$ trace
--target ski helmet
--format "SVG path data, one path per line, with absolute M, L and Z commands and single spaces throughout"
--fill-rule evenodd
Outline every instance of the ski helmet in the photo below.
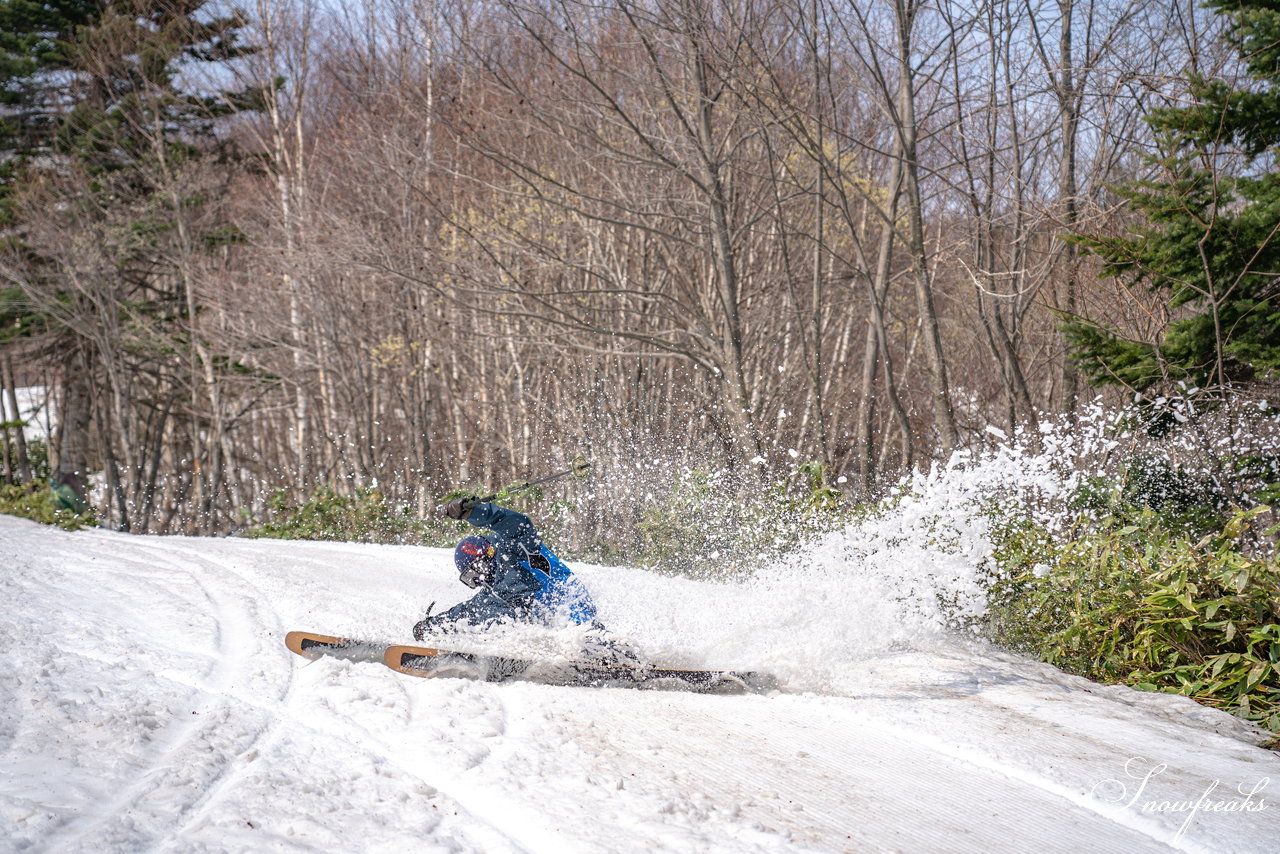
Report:
M 460 580 L 467 586 L 473 588 L 493 582 L 495 547 L 483 537 L 472 535 L 461 540 L 455 550 L 455 564 L 460 574 Z

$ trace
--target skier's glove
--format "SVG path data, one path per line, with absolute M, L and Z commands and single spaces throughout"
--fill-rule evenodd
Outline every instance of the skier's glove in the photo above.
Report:
M 475 506 L 480 503 L 480 499 L 475 496 L 468 496 L 456 499 L 448 503 L 445 508 L 445 514 L 448 518 L 456 520 L 466 520 Z

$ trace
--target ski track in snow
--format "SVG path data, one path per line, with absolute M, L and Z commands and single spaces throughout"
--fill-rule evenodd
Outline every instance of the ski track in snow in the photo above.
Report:
M 272 654 L 266 654 L 257 638 L 257 628 L 263 621 L 247 584 L 233 574 L 215 575 L 213 566 L 188 553 L 142 544 L 121 568 L 135 568 L 119 581 L 149 580 L 165 598 L 186 598 L 185 607 L 213 617 L 209 640 L 214 651 L 208 667 L 193 672 L 180 666 L 161 668 L 153 676 L 191 689 L 197 698 L 187 717 L 175 714 L 149 738 L 144 762 L 134 780 L 121 779 L 95 812 L 74 818 L 36 850 L 61 851 L 149 850 L 168 837 L 224 785 L 234 766 L 235 755 L 252 746 L 270 725 L 271 711 L 251 691 L 287 692 L 291 672 Z M 105 592 L 147 598 L 149 590 L 112 589 L 96 575 L 81 581 L 92 590 L 102 583 Z M 108 666 L 113 663 L 88 649 L 79 654 Z M 184 651 L 199 655 L 199 647 L 189 638 Z M 264 663 L 268 670 L 251 671 Z
M 743 631 L 726 612 L 726 590 L 624 570 L 582 569 L 609 608 L 606 621 L 629 628 L 637 642 L 703 664 L 729 647 L 784 670 L 783 690 L 761 695 L 715 696 L 669 691 L 414 679 L 375 664 L 301 659 L 284 650 L 283 634 L 294 627 L 401 642 L 429 600 L 443 607 L 463 597 L 446 551 L 358 545 L 127 536 L 100 531 L 69 534 L 0 516 L 0 643 L 9 653 L 0 678 L 0 852 L 411 852 L 709 852 L 1198 851 L 1260 853 L 1280 851 L 1280 756 L 1256 746 L 1265 736 L 1243 722 L 1180 698 L 1100 686 L 977 644 L 939 638 L 913 645 L 865 643 L 877 626 L 859 625 L 854 656 L 840 626 L 860 618 L 856 610 L 788 628 L 799 662 L 835 658 L 812 672 L 783 666 L 786 650 Z M 662 611 L 667 605 L 713 616 L 682 633 Z M 1184 808 L 1205 799 L 1237 804 L 1230 813 Z M 786 613 L 822 613 L 796 600 Z

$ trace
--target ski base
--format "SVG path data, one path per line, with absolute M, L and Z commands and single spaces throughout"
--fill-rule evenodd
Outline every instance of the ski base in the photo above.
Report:
M 521 676 L 533 665 L 532 661 L 411 646 L 393 645 L 385 649 L 382 662 L 391 669 L 404 674 L 422 678 L 467 678 L 483 681 L 498 682 Z
M 291 631 L 286 635 L 285 642 L 287 648 L 302 657 L 314 660 L 323 656 L 358 662 L 383 662 L 387 644 L 297 631 Z

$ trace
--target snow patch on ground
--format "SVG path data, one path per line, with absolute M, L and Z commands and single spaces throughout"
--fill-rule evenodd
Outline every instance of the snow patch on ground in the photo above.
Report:
M 55 416 L 54 404 L 46 387 L 19 387 L 13 391 L 17 406 L 17 412 L 12 409 L 7 392 L 0 395 L 0 421 L 24 421 L 24 436 L 28 441 L 47 440 L 52 434 L 52 426 Z

